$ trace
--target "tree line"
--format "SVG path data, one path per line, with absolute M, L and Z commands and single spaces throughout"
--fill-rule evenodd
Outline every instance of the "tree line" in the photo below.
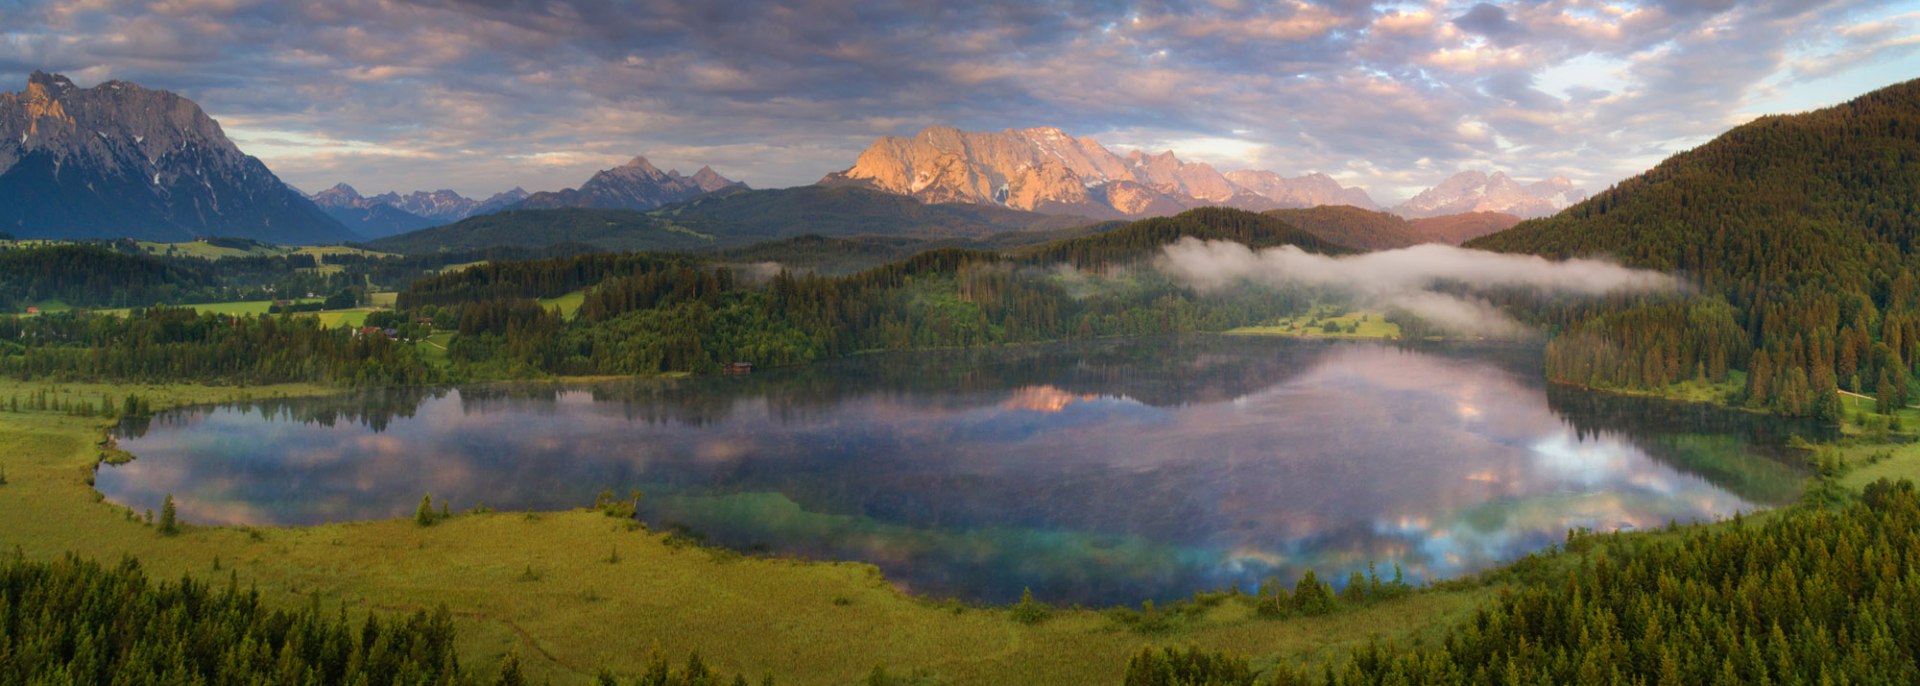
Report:
M 1570 532 L 1565 552 L 1532 556 L 1502 571 L 1511 584 L 1493 601 L 1431 643 L 1411 647 L 1376 641 L 1314 669 L 1281 663 L 1256 679 L 1241 658 L 1205 651 L 1143 650 L 1129 665 L 1126 684 L 1144 686 L 1183 684 L 1361 685 L 1506 683 L 1691 685 L 1920 683 L 1920 565 L 1920 496 L 1911 481 L 1880 481 L 1867 487 L 1861 499 L 1835 508 L 1805 507 L 1783 512 L 1760 523 L 1738 518 L 1719 526 L 1677 528 L 1656 535 L 1632 533 L 1597 535 Z

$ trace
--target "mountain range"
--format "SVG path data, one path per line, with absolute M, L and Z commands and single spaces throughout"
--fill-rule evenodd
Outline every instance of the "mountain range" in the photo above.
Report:
M 575 208 L 648 210 L 712 194 L 748 189 L 745 184 L 731 180 L 704 166 L 691 176 L 684 176 L 676 170 L 661 171 L 642 156 L 637 156 L 622 166 L 598 172 L 578 188 L 559 191 L 534 193 L 510 207 L 517 210 L 538 209 Z
M 467 198 L 454 191 L 445 189 L 432 192 L 416 191 L 405 195 L 389 192 L 370 197 L 363 196 L 353 187 L 345 183 L 340 183 L 328 189 L 312 195 L 310 199 L 330 216 L 366 238 L 380 238 L 459 221 L 472 216 L 500 211 L 526 198 L 529 193 L 519 188 L 497 194 L 483 200 Z
M 452 190 L 418 191 L 405 195 L 390 192 L 370 197 L 363 196 L 344 182 L 310 197 L 313 201 L 338 220 L 367 238 L 383 238 L 426 228 L 459 222 L 468 218 L 508 210 L 560 209 L 564 208 L 648 210 L 717 193 L 748 190 L 747 185 L 728 179 L 706 166 L 689 177 L 675 170 L 661 171 L 641 155 L 621 166 L 600 171 L 578 188 L 531 194 L 518 187 L 482 200 L 467 198 Z
M 1105 218 L 1130 218 L 1164 215 L 1199 206 L 1225 206 L 1254 210 L 1342 205 L 1371 210 L 1380 208 L 1363 189 L 1343 186 L 1325 173 L 1289 177 L 1267 170 L 1219 171 L 1207 163 L 1182 161 L 1172 150 L 1150 155 L 1138 149 L 1120 156 L 1089 137 L 1074 137 L 1057 128 L 1010 129 L 1002 132 L 970 132 L 936 125 L 909 137 L 881 136 L 848 169 L 825 176 L 820 185 L 850 185 L 909 196 L 930 203 L 977 203 L 1037 212 Z M 1393 208 L 1393 212 L 1412 219 L 1468 212 L 1506 213 L 1524 218 L 1548 215 L 1586 197 L 1561 176 L 1524 186 L 1500 172 L 1465 171 Z
M 281 181 L 260 160 L 242 153 L 198 104 L 174 94 L 115 80 L 82 89 L 65 77 L 35 71 L 22 92 L 0 94 L 0 230 L 21 238 L 129 238 L 181 241 L 212 235 L 236 236 L 278 243 L 325 243 L 355 240 L 360 237 Z
M 330 243 L 390 237 L 498 212 L 565 208 L 651 211 L 694 201 L 748 194 L 736 202 L 711 205 L 678 220 L 727 244 L 732 236 L 791 236 L 800 225 L 822 235 L 847 235 L 850 227 L 883 234 L 925 235 L 932 228 L 967 236 L 1045 224 L 1029 215 L 1049 215 L 1081 221 L 1170 215 L 1201 206 L 1226 206 L 1255 211 L 1341 205 L 1372 211 L 1381 209 L 1366 192 L 1319 173 L 1290 177 L 1264 170 L 1219 171 L 1207 163 L 1183 161 L 1174 152 L 1117 154 L 1090 137 L 1074 137 L 1057 128 L 1012 129 L 995 133 L 932 126 L 911 137 L 878 138 L 847 170 L 826 175 L 813 189 L 850 187 L 913 200 L 922 206 L 979 205 L 979 210 L 930 211 L 862 195 L 755 191 L 704 166 L 691 175 L 661 170 L 642 157 L 597 173 L 577 188 L 531 194 L 518 188 L 480 200 L 449 190 L 363 195 L 345 182 L 307 197 L 281 182 L 265 165 L 241 152 L 197 105 L 180 96 L 116 81 L 83 90 L 62 76 L 34 72 L 24 92 L 0 94 L 0 231 L 24 238 L 135 238 L 176 241 L 217 234 L 280 243 Z M 1463 172 L 1391 210 L 1414 219 L 1474 212 L 1542 217 L 1585 197 L 1563 177 L 1523 185 L 1501 173 Z M 1501 220 L 1455 222 L 1468 238 Z M 539 214 L 523 214 L 501 226 L 538 221 Z
M 1426 190 L 1394 208 L 1395 213 L 1408 218 L 1423 218 L 1474 212 L 1491 212 L 1509 214 L 1525 219 L 1549 216 L 1587 198 L 1586 191 L 1574 188 L 1569 178 L 1555 177 L 1529 184 L 1522 184 L 1497 171 L 1489 175 L 1478 171 L 1465 171 L 1454 175 L 1439 185 Z
M 1215 205 L 1257 210 L 1321 204 L 1354 204 L 1372 208 L 1374 204 L 1361 189 L 1342 187 L 1324 174 L 1287 178 L 1271 172 L 1240 172 L 1238 182 L 1205 163 L 1182 161 L 1171 151 L 1150 155 L 1137 150 L 1121 157 L 1089 137 L 1074 137 L 1057 128 L 1010 129 L 1002 132 L 970 132 L 936 125 L 909 137 L 881 136 L 848 169 L 825 176 L 820 185 L 849 185 L 909 196 L 928 203 L 976 203 L 1051 214 L 1069 214 L 1106 219 L 1172 214 L 1188 208 Z

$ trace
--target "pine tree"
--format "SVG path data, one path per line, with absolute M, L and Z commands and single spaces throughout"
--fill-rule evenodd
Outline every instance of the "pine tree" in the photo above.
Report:
M 435 514 L 433 510 L 431 498 L 430 494 L 425 494 L 416 512 L 415 523 L 420 526 L 429 526 L 435 523 Z
M 169 536 L 176 535 L 179 531 L 177 524 L 177 513 L 173 495 L 169 492 L 164 499 L 159 522 L 159 531 L 164 535 Z

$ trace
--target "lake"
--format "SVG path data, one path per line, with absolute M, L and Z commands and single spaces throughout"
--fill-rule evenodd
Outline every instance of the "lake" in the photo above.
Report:
M 1204 589 L 1253 588 L 1267 577 L 1290 581 L 1309 568 L 1337 581 L 1374 563 L 1385 577 L 1399 564 L 1410 582 L 1448 578 L 1495 566 L 1563 541 L 1569 528 L 1613 530 L 1721 518 L 1796 498 L 1804 475 L 1780 447 L 1791 434 L 1822 438 L 1822 427 L 1700 406 L 1585 392 L 1543 383 L 1537 347 L 1406 348 L 1382 344 L 1194 335 L 971 351 L 876 355 L 743 376 L 567 385 L 501 385 L 258 402 L 180 410 L 123 427 L 120 445 L 138 459 L 99 470 L 95 485 L 112 501 L 145 511 L 172 492 L 184 522 L 227 525 L 288 525 L 412 516 L 424 492 L 464 508 L 555 510 L 589 506 L 601 489 L 643 489 L 640 517 L 655 529 L 676 529 L 713 545 L 772 555 L 871 562 L 908 592 L 1004 604 L 1030 587 L 1041 600 L 1102 606 L 1175 599 Z

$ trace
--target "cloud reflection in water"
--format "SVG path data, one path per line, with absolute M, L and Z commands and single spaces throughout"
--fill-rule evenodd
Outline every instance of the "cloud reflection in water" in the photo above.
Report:
M 760 374 L 749 380 L 694 380 L 546 392 L 464 389 L 425 398 L 377 431 L 364 421 L 302 421 L 299 403 L 282 412 L 221 408 L 178 414 L 121 443 L 140 459 L 102 471 L 96 483 L 111 499 L 139 509 L 173 492 L 187 521 L 216 524 L 290 524 L 408 516 L 426 491 L 460 509 L 483 503 L 501 509 L 580 507 L 602 488 L 643 487 L 649 521 L 687 526 L 724 545 L 793 555 L 874 562 L 904 587 L 933 594 L 1006 602 L 1026 587 L 1055 602 L 1127 603 L 1296 575 L 1310 567 L 1336 579 L 1376 561 L 1384 572 L 1397 562 L 1416 580 L 1470 573 L 1560 541 L 1569 528 L 1645 528 L 1761 507 L 1691 471 L 1656 438 L 1680 429 L 1729 434 L 1728 450 L 1744 450 L 1744 438 L 1726 426 L 1635 429 L 1671 408 L 1631 399 L 1591 427 L 1554 412 L 1523 351 L 1427 354 L 1378 345 L 1202 340 L 1152 340 L 1047 349 L 1026 360 L 976 359 L 964 382 L 943 381 L 912 357 Z

